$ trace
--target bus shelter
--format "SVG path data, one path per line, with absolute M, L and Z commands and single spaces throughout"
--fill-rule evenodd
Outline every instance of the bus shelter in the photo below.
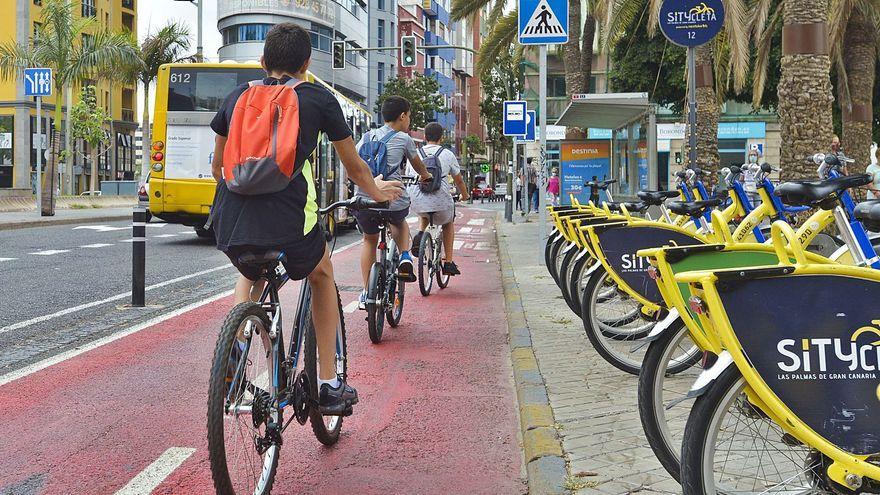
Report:
M 618 181 L 610 188 L 616 198 L 632 198 L 641 189 L 657 189 L 660 184 L 658 171 L 655 105 L 649 101 L 647 93 L 607 93 L 603 94 L 576 94 L 555 123 L 571 128 L 583 129 L 586 139 L 566 139 L 560 143 L 560 160 L 561 198 L 567 203 L 571 194 L 584 202 L 589 199 L 590 189 L 584 187 L 584 183 L 593 179 L 614 179 Z

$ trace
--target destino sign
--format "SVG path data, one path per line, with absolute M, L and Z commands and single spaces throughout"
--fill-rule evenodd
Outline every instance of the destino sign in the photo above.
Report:
M 661 7 L 659 17 L 659 24 L 664 35 L 673 43 L 685 47 L 695 47 L 707 43 L 719 32 L 723 25 L 725 12 L 722 0 L 665 0 Z

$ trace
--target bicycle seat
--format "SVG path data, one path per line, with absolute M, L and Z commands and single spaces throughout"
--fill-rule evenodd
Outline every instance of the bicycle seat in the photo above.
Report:
M 662 205 L 666 199 L 678 197 L 680 194 L 678 190 L 652 191 L 644 190 L 637 193 L 638 198 L 648 205 Z
M 833 200 L 837 199 L 838 194 L 850 188 L 866 185 L 872 181 L 872 176 L 868 174 L 856 174 L 820 181 L 793 181 L 784 183 L 775 188 L 774 194 L 782 199 L 783 203 L 796 206 L 820 206 L 824 209 L 833 208 Z M 821 204 L 827 202 L 831 199 L 831 204 Z
M 857 204 L 854 210 L 854 217 L 864 225 L 866 229 L 875 232 L 880 231 L 880 200 L 869 200 Z
M 264 252 L 246 252 L 239 255 L 238 260 L 242 264 L 260 267 L 269 266 L 273 266 L 278 263 L 284 263 L 286 260 L 286 256 L 284 252 L 279 250 L 268 250 Z
M 644 213 L 652 205 L 642 202 L 605 202 L 605 203 L 611 211 L 620 212 L 621 210 L 621 204 L 626 208 L 628 212 L 633 212 Z
M 694 217 L 703 215 L 709 210 L 722 204 L 723 200 L 717 198 L 701 201 L 671 201 L 667 203 L 667 208 L 674 213 L 681 215 L 686 215 Z

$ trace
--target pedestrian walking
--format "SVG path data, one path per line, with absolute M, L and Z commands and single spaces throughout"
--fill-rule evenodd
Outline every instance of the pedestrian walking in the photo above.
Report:
M 868 186 L 867 199 L 871 200 L 880 199 L 880 148 L 876 148 L 874 154 L 874 159 L 871 164 L 866 168 L 866 173 L 872 175 L 872 182 Z
M 761 202 L 760 196 L 757 191 L 757 178 L 758 172 L 752 169 L 749 165 L 757 164 L 759 160 L 759 152 L 753 149 L 748 152 L 746 165 L 745 163 L 743 167 L 743 187 L 753 207 L 757 207 Z
M 550 197 L 550 202 L 552 206 L 558 206 L 559 202 L 560 188 L 560 180 L 558 176 L 558 170 L 554 168 L 552 175 L 548 181 L 547 192 Z

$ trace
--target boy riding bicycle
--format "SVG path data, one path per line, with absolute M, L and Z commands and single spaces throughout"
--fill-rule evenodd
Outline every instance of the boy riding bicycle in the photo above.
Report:
M 431 179 L 420 158 L 413 140 L 408 134 L 410 127 L 410 103 L 404 98 L 397 96 L 390 96 L 383 102 L 382 111 L 384 126 L 364 134 L 358 144 L 361 157 L 365 156 L 376 159 L 376 150 L 381 150 L 378 164 L 370 164 L 381 168 L 386 179 L 400 181 L 407 158 L 422 180 L 426 181 Z M 353 213 L 363 234 L 363 245 L 361 255 L 361 266 L 364 288 L 360 296 L 359 305 L 360 309 L 365 309 L 370 270 L 376 259 L 380 225 L 387 220 L 391 227 L 392 236 L 400 251 L 398 270 L 398 277 L 405 282 L 416 282 L 416 277 L 410 251 L 410 233 L 406 218 L 409 212 L 410 198 L 405 194 L 390 203 L 388 210 L 364 210 Z M 368 191 L 362 191 L 359 187 L 357 195 L 367 195 Z
M 377 201 L 392 201 L 403 194 L 402 183 L 373 177 L 368 167 L 357 154 L 349 127 L 336 98 L 325 88 L 305 81 L 311 58 L 311 44 L 308 32 L 294 23 L 279 23 L 268 32 L 261 61 L 268 77 L 238 87 L 229 95 L 210 125 L 216 134 L 212 173 L 218 183 L 211 217 L 218 248 L 226 254 L 241 274 L 235 288 L 235 304 L 259 299 L 265 283 L 256 284 L 261 275 L 239 261 L 239 256 L 246 252 L 280 250 L 286 254 L 285 270 L 293 280 L 309 279 L 313 293 L 312 313 L 317 341 L 319 361 L 319 407 L 322 414 L 338 415 L 357 402 L 357 392 L 336 376 L 335 349 L 338 318 L 335 281 L 324 235 L 318 220 L 315 190 L 310 182 L 314 176 L 309 158 L 315 150 L 319 133 L 324 133 L 332 143 L 351 180 L 355 182 L 363 193 Z M 281 107 L 278 99 L 269 101 L 265 108 L 273 117 L 270 130 L 263 115 L 253 115 L 255 95 L 272 95 L 276 98 L 287 97 L 288 106 Z M 248 156 L 248 147 L 261 138 L 271 140 L 271 157 Z M 242 187 L 249 181 L 259 181 L 261 189 Z M 243 337 L 239 335 L 239 348 L 244 349 Z M 237 361 L 240 351 L 230 358 Z
M 442 272 L 447 275 L 459 275 L 460 271 L 453 260 L 455 206 L 449 183 L 446 178 L 451 176 L 460 194 L 460 199 L 466 201 L 469 197 L 469 193 L 461 175 L 459 164 L 454 152 L 440 144 L 445 130 L 440 124 L 433 122 L 426 125 L 424 132 L 427 144 L 421 148 L 422 161 L 429 164 L 432 168 L 429 172 L 439 174 L 439 188 L 429 192 L 419 185 L 407 187 L 412 202 L 410 209 L 420 217 L 419 231 L 413 239 L 413 252 L 417 251 L 421 238 L 428 226 L 430 214 L 432 213 L 434 224 L 442 226 L 444 259 L 442 265 Z

